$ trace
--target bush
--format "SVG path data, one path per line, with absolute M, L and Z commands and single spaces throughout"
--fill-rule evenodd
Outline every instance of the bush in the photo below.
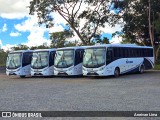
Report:
M 154 69 L 156 70 L 160 70 L 160 63 L 156 63 Z

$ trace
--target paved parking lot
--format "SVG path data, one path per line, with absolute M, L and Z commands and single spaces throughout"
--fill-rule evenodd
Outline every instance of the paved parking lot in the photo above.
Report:
M 96 77 L 89 78 L 84 77 L 74 78 L 67 77 L 59 78 L 61 77 L 51 78 L 43 78 L 39 77 L 29 78 L 24 78 L 24 79 L 14 76 L 7 76 L 3 73 L 0 73 L 0 110 L 17 110 L 22 111 L 26 110 L 31 111 L 29 110 L 46 111 L 54 111 L 58 110 L 63 111 L 63 110 L 68 111 L 76 110 L 80 111 L 89 110 L 96 111 L 103 110 L 107 111 L 111 110 L 116 111 L 148 110 L 152 111 L 160 110 L 160 71 L 148 71 L 143 74 L 132 74 L 120 76 L 119 78 L 109 77 L 102 78 Z

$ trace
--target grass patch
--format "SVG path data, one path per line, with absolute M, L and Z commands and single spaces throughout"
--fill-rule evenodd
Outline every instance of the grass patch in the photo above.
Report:
M 160 70 L 160 63 L 157 64 L 156 63 L 154 69 L 156 70 Z
M 5 67 L 7 65 L 4 64 L 0 64 L 0 67 Z

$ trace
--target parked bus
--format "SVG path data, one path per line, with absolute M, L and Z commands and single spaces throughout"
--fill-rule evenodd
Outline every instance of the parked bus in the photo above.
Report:
M 67 75 L 71 76 L 76 75 L 82 75 L 82 64 L 84 49 L 87 47 L 83 46 L 77 46 L 75 47 L 70 47 L 58 48 L 56 52 L 54 64 L 54 75 L 64 76 Z
M 144 46 L 140 46 L 129 44 L 107 44 L 103 45 L 93 46 L 86 48 L 84 55 L 83 62 L 83 75 L 86 76 L 104 76 L 113 75 L 117 77 L 118 76 L 121 74 L 128 73 L 137 72 L 142 73 L 145 71 L 143 70 L 152 69 L 154 66 L 154 57 L 153 48 L 151 47 Z
M 56 50 L 57 49 L 40 49 L 38 50 L 34 50 L 31 63 L 31 76 L 53 76 L 54 74 L 54 58 Z
M 9 53 L 7 58 L 6 65 L 6 74 L 9 75 L 16 75 L 21 77 L 22 78 L 31 74 L 30 70 L 31 62 L 32 55 L 33 51 L 29 50 L 21 50 L 17 51 L 14 51 Z

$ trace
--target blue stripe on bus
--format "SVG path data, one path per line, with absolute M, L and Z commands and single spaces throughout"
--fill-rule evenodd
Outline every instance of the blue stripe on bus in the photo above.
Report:
M 123 72 L 122 73 L 122 74 L 127 73 L 135 72 L 139 70 L 139 66 L 144 62 L 141 63 L 133 68 L 130 69 Z
M 147 59 L 152 65 L 153 67 L 154 65 L 154 64 L 150 59 L 146 58 L 144 59 Z

